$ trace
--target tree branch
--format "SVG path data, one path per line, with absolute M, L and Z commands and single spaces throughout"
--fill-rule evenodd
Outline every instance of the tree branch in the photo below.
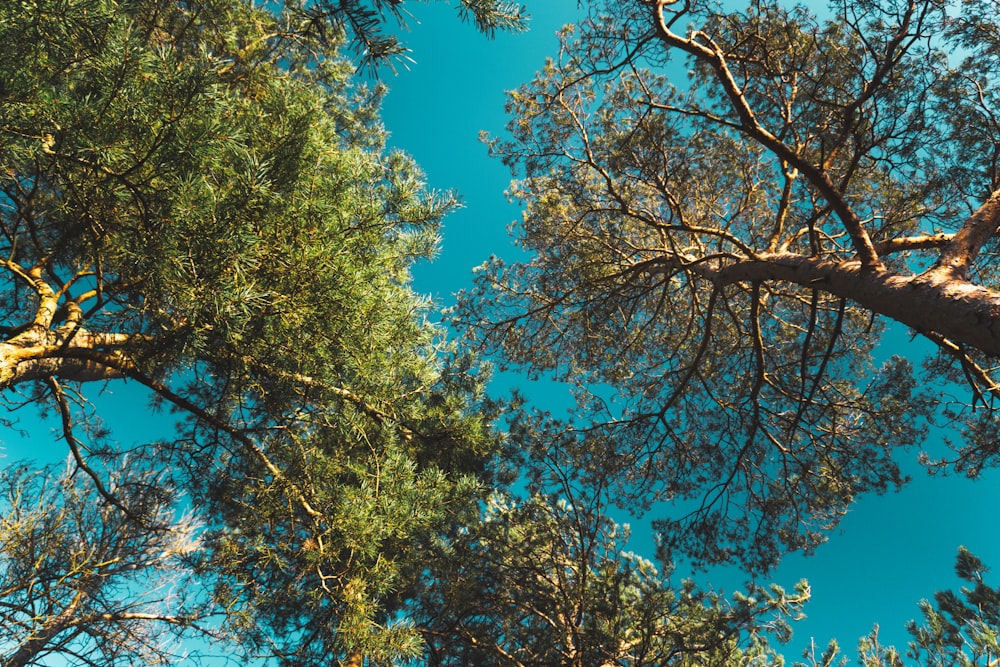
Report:
M 969 345 L 991 356 L 1000 357 L 1000 292 L 953 278 L 949 275 L 929 271 L 917 276 L 901 276 L 885 271 L 873 272 L 865 269 L 857 260 L 836 262 L 789 253 L 760 255 L 759 260 L 748 260 L 724 266 L 711 266 L 704 263 L 688 265 L 687 270 L 720 285 L 738 282 L 781 280 L 844 297 L 864 308 L 898 321 L 920 332 L 936 332 L 954 341 Z
M 874 246 L 879 255 L 883 256 L 901 252 L 939 248 L 944 247 L 953 240 L 954 234 L 939 233 L 910 237 L 897 238 L 879 242 Z
M 64 390 L 55 377 L 48 377 L 45 382 L 51 389 L 61 417 L 63 436 L 78 467 L 86 473 L 92 480 L 99 495 L 130 519 L 142 524 L 141 520 L 113 494 L 107 490 L 98 474 L 85 462 L 80 451 L 80 444 L 73 432 L 72 416 Z
M 653 21 L 658 35 L 667 46 L 677 48 L 707 63 L 716 74 L 716 78 L 740 119 L 740 129 L 770 151 L 781 160 L 795 168 L 810 181 L 830 204 L 850 237 L 854 248 L 863 267 L 868 270 L 877 271 L 884 267 L 872 242 L 860 219 L 830 177 L 826 170 L 807 161 L 760 124 L 729 68 L 722 50 L 705 33 L 695 32 L 691 38 L 684 38 L 670 31 L 664 19 L 663 9 L 668 0 L 658 0 L 654 5 Z M 702 36 L 709 44 L 699 43 L 694 37 Z
M 964 224 L 944 249 L 930 272 L 943 272 L 957 279 L 966 280 L 969 267 L 982 247 L 996 232 L 1000 224 L 1000 189 L 994 191 L 986 201 Z
M 98 352 L 91 352 L 83 356 L 97 363 L 105 365 L 142 384 L 173 404 L 205 423 L 223 432 L 240 444 L 259 460 L 276 480 L 284 484 L 295 494 L 300 505 L 307 514 L 316 520 L 324 515 L 312 506 L 302 489 L 288 478 L 281 469 L 274 464 L 261 447 L 244 433 L 221 418 L 208 412 L 188 399 L 176 393 L 162 382 L 147 375 L 117 356 L 104 355 Z

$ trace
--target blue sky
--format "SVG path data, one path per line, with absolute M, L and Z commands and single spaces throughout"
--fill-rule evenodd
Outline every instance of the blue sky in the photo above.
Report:
M 385 80 L 390 88 L 383 115 L 394 145 L 415 156 L 434 188 L 453 188 L 461 194 L 466 207 L 446 219 L 441 254 L 433 264 L 419 266 L 415 272 L 416 290 L 434 295 L 444 306 L 454 302 L 451 294 L 471 284 L 471 269 L 492 254 L 513 258 L 518 254 L 506 229 L 521 213 L 503 197 L 511 175 L 500 162 L 489 158 L 478 132 L 500 133 L 505 125 L 504 92 L 530 80 L 547 56 L 557 54 L 556 30 L 580 17 L 576 0 L 527 0 L 532 22 L 528 34 L 499 36 L 493 42 L 455 21 L 450 2 L 412 5 L 416 20 L 405 37 L 416 63 Z M 858 639 L 880 623 L 880 639 L 904 649 L 908 636 L 903 625 L 919 615 L 918 600 L 931 597 L 935 590 L 958 585 L 952 571 L 958 546 L 963 545 L 998 570 L 993 583 L 1000 586 L 1000 536 L 997 532 L 998 475 L 988 474 L 976 482 L 959 477 L 930 477 L 916 464 L 916 451 L 900 454 L 913 481 L 900 493 L 862 499 L 843 521 L 839 530 L 812 557 L 789 556 L 769 579 L 790 589 L 798 579 L 807 578 L 814 597 L 805 610 L 809 618 L 795 626 L 795 637 L 785 652 L 794 661 L 814 638 L 820 650 L 834 636 L 845 650 L 853 654 Z M 721 569 L 696 577 L 731 592 L 745 578 L 737 571 Z M 651 553 L 648 525 L 651 516 L 632 520 L 634 551 Z M 882 348 L 885 354 L 916 355 L 917 349 L 904 332 L 889 339 Z M 533 393 L 543 408 L 560 399 L 548 386 Z M 527 382 L 507 374 L 497 388 Z M 941 447 L 942 433 L 933 434 L 927 447 Z
M 458 190 L 466 206 L 445 220 L 441 253 L 435 262 L 416 267 L 415 289 L 435 296 L 441 305 L 450 305 L 454 292 L 471 285 L 472 268 L 492 254 L 509 257 L 518 255 L 506 228 L 520 213 L 504 196 L 510 174 L 499 161 L 490 159 L 478 136 L 480 131 L 501 132 L 505 123 L 504 92 L 528 80 L 557 49 L 556 29 L 579 18 L 576 0 L 526 0 L 533 20 L 529 34 L 499 36 L 492 42 L 457 20 L 450 2 L 407 5 L 415 15 L 411 33 L 404 35 L 416 63 L 385 79 L 390 88 L 383 114 L 393 145 L 412 154 L 425 171 L 432 188 Z M 834 636 L 849 653 L 877 621 L 884 643 L 906 644 L 905 621 L 918 616 L 917 602 L 939 589 L 956 585 L 952 570 L 958 545 L 965 545 L 998 571 L 992 582 L 1000 585 L 1000 537 L 996 531 L 997 473 L 975 482 L 958 477 L 930 478 L 915 463 L 917 452 L 904 453 L 913 482 L 899 494 L 863 498 L 827 543 L 812 557 L 790 556 L 769 579 L 790 588 L 802 577 L 810 581 L 814 598 L 807 607 L 808 619 L 798 625 L 785 655 L 794 660 L 814 637 L 819 648 Z M 112 386 L 97 400 L 115 415 L 110 424 L 122 442 L 139 441 L 171 422 L 170 415 L 149 416 L 145 395 L 131 386 Z M 28 456 L 46 461 L 62 457 L 66 450 L 51 447 L 50 425 L 38 424 L 26 413 L 22 425 L 31 432 L 25 437 L 10 429 L 0 439 L 10 459 Z M 738 571 L 721 569 L 697 576 L 700 582 L 733 591 L 744 578 Z M 499 391 L 518 383 L 544 408 L 563 401 L 550 390 L 532 392 L 528 383 L 508 373 L 496 387 Z M 650 556 L 649 516 L 630 520 L 635 534 L 631 549 Z M 885 353 L 915 354 L 907 336 L 900 334 L 886 344 Z M 941 433 L 933 435 L 929 446 L 939 446 Z

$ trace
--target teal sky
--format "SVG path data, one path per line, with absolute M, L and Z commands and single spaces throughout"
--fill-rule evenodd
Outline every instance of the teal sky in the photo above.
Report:
M 557 49 L 556 29 L 579 18 L 577 0 L 526 0 L 533 23 L 527 35 L 499 35 L 491 41 L 456 20 L 452 3 L 406 4 L 414 14 L 410 32 L 403 36 L 416 63 L 384 78 L 390 89 L 382 116 L 391 134 L 390 143 L 417 158 L 432 188 L 457 190 L 465 207 L 445 220 L 440 257 L 415 269 L 415 289 L 434 296 L 443 307 L 452 304 L 454 292 L 471 285 L 472 269 L 493 254 L 511 258 L 518 255 L 506 228 L 521 214 L 503 195 L 511 176 L 499 161 L 489 158 L 478 132 L 501 133 L 505 124 L 504 92 L 528 80 Z M 903 647 L 908 639 L 903 624 L 919 615 L 916 603 L 939 589 L 957 585 L 952 570 L 957 547 L 964 545 L 998 571 L 990 582 L 1000 586 L 1000 537 L 997 533 L 998 473 L 975 482 L 956 477 L 930 477 L 916 464 L 916 452 L 901 453 L 914 480 L 900 494 L 863 498 L 814 557 L 790 556 L 769 579 L 790 589 L 802 577 L 811 581 L 813 599 L 806 608 L 808 619 L 795 626 L 795 637 L 784 653 L 793 661 L 814 637 L 819 650 L 834 636 L 851 655 L 858 639 L 879 622 L 883 642 Z M 98 399 L 99 408 L 123 444 L 147 440 L 174 420 L 168 415 L 149 415 L 145 394 L 133 384 L 112 384 Z M 0 438 L 8 460 L 29 457 L 44 462 L 64 457 L 65 447 L 52 445 L 54 423 L 39 422 L 25 412 L 18 430 L 8 429 Z M 561 392 L 535 390 L 516 375 L 506 374 L 495 384 L 498 392 L 519 384 L 540 407 L 561 411 L 566 402 Z M 696 575 L 699 583 L 731 591 L 745 579 L 738 571 L 721 569 Z M 633 527 L 632 550 L 651 557 L 650 516 L 627 519 Z M 885 354 L 917 354 L 905 333 L 885 344 Z M 941 447 L 942 432 L 930 439 L 929 448 Z
M 415 4 L 412 8 L 415 19 L 404 38 L 416 63 L 385 79 L 390 88 L 383 115 L 393 145 L 415 156 L 433 188 L 458 190 L 466 207 L 446 219 L 441 253 L 436 261 L 415 270 L 416 290 L 434 295 L 443 306 L 453 303 L 453 293 L 471 285 L 471 269 L 492 255 L 515 258 L 519 253 L 506 230 L 521 212 L 503 196 L 511 175 L 498 160 L 490 159 L 478 132 L 502 133 L 505 123 L 504 92 L 528 81 L 558 49 L 555 31 L 581 17 L 576 0 L 526 0 L 532 19 L 530 32 L 487 40 L 470 26 L 457 24 L 450 3 Z M 997 532 L 998 474 L 987 474 L 977 482 L 960 477 L 930 477 L 916 462 L 918 451 L 899 454 L 913 481 L 898 494 L 862 497 L 829 540 L 812 557 L 789 556 L 769 579 L 790 589 L 799 579 L 808 578 L 814 596 L 806 608 L 808 618 L 795 626 L 795 636 L 784 652 L 790 661 L 797 659 L 813 637 L 820 651 L 832 637 L 852 656 L 858 639 L 879 623 L 882 642 L 904 649 L 909 636 L 904 627 L 908 620 L 919 617 L 918 601 L 943 588 L 959 585 L 952 571 L 958 546 L 963 545 L 997 570 L 990 583 L 1000 586 L 1000 536 Z M 549 386 L 533 392 L 524 380 L 507 373 L 496 384 L 499 391 L 518 384 L 543 408 L 561 410 L 563 401 Z M 745 578 L 739 572 L 722 569 L 696 575 L 697 581 L 733 591 Z M 651 556 L 649 524 L 654 515 L 631 519 L 633 538 L 630 549 Z M 884 344 L 884 354 L 916 355 L 919 351 L 904 331 Z M 943 432 L 929 439 L 928 450 L 942 447 Z

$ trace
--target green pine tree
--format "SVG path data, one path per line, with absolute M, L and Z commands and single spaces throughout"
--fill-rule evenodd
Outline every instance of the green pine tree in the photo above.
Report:
M 179 417 L 176 434 L 148 433 L 149 441 L 207 528 L 194 563 L 226 617 L 223 627 L 247 656 L 279 656 L 284 665 L 357 660 L 378 665 L 419 652 L 419 637 L 396 617 L 412 572 L 437 534 L 464 520 L 491 481 L 496 442 L 481 404 L 483 377 L 472 360 L 456 353 L 428 320 L 430 305 L 410 288 L 410 265 L 434 254 L 439 220 L 457 205 L 451 193 L 429 191 L 410 158 L 384 149 L 385 133 L 377 117 L 381 87 L 367 88 L 353 80 L 354 64 L 337 55 L 341 37 L 360 38 L 350 19 L 359 4 L 332 5 L 327 29 L 319 31 L 309 5 L 265 5 L 239 0 L 27 0 L 0 4 L 0 283 L 0 390 L 53 411 L 76 465 L 91 477 L 104 502 L 137 521 L 106 475 L 106 461 L 120 456 L 97 416 L 77 405 L 106 381 L 142 386 Z M 466 10 L 482 22 L 503 3 L 468 3 Z

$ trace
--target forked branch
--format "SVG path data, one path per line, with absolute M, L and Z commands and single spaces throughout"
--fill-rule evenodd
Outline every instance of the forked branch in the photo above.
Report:
M 873 243 L 862 222 L 825 169 L 808 161 L 782 141 L 760 123 L 728 66 L 725 55 L 720 47 L 705 34 L 697 31 L 688 39 L 670 31 L 662 10 L 668 4 L 668 0 L 656 0 L 653 19 L 658 36 L 669 47 L 677 48 L 709 65 L 715 73 L 716 79 L 740 120 L 740 130 L 745 133 L 774 154 L 779 160 L 799 171 L 818 191 L 827 200 L 851 239 L 855 251 L 863 267 L 868 270 L 877 271 L 884 268 Z

